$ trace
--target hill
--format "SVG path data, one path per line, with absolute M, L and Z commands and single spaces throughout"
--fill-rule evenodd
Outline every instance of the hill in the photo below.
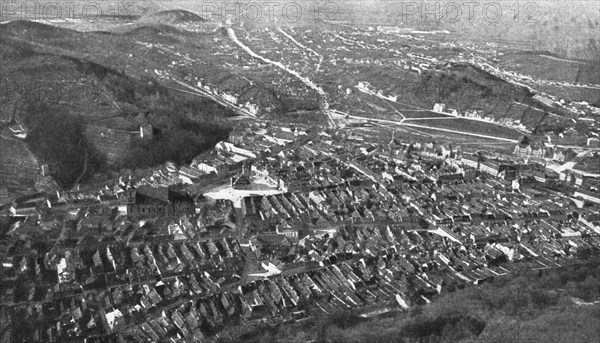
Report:
M 146 167 L 170 160 L 184 164 L 228 135 L 229 125 L 223 120 L 233 113 L 209 99 L 176 93 L 164 87 L 155 78 L 114 68 L 119 64 L 111 58 L 110 50 L 135 36 L 117 35 L 112 44 L 108 44 L 111 35 L 79 32 L 26 21 L 18 21 L 0 26 L 0 37 L 3 83 L 1 118 L 7 123 L 23 123 L 30 133 L 25 141 L 43 164 L 49 164 L 53 176 L 64 188 L 88 179 L 100 172 L 108 172 L 129 166 Z M 156 134 L 152 139 L 140 142 L 137 132 L 141 124 L 151 124 Z M 120 132 L 113 141 L 99 137 L 108 130 Z M 106 52 L 92 50 L 92 43 L 104 47 Z M 121 146 L 117 151 L 113 146 Z
M 493 75 L 473 65 L 455 63 L 438 70 L 427 70 L 420 74 L 406 72 L 390 73 L 384 68 L 372 66 L 366 67 L 362 66 L 359 74 L 361 79 L 347 82 L 351 85 L 363 81 L 369 82 L 374 89 L 380 90 L 385 94 L 391 94 L 399 96 L 397 103 L 381 103 L 382 108 L 392 106 L 400 111 L 410 110 L 415 108 L 430 109 L 437 103 L 444 103 L 449 109 L 455 109 L 462 114 L 475 111 L 482 117 L 490 117 L 498 121 L 507 120 L 518 121 L 531 130 L 536 129 L 540 132 L 554 131 L 559 132 L 573 125 L 568 115 L 557 108 L 549 107 L 533 98 L 533 94 L 526 88 L 512 84 Z M 379 103 L 377 99 L 371 97 L 369 101 Z M 361 106 L 357 102 L 351 106 Z
M 519 122 L 531 130 L 538 132 L 544 132 L 551 131 L 560 132 L 573 125 L 566 113 L 560 109 L 548 106 L 533 98 L 533 94 L 526 88 L 509 83 L 489 73 L 471 65 L 460 65 L 454 65 L 440 73 L 432 72 L 426 72 L 417 87 L 418 93 L 425 94 L 434 94 L 437 102 L 445 103 L 449 108 L 455 108 L 461 113 L 476 111 L 482 116 L 492 117 L 496 120 L 508 119 Z
M 479 286 L 454 287 L 434 298 L 431 304 L 414 306 L 408 311 L 391 313 L 371 318 L 364 318 L 355 313 L 335 314 L 291 325 L 267 328 L 258 334 L 239 338 L 244 342 L 303 342 L 312 340 L 319 342 L 396 342 L 405 343 L 428 342 L 453 343 L 458 342 L 539 342 L 559 343 L 568 342 L 593 342 L 600 333 L 600 293 L 598 287 L 600 264 L 597 259 L 591 259 L 580 265 L 568 266 L 553 270 L 536 271 L 524 270 L 515 278 L 499 278 Z
M 160 11 L 149 14 L 141 18 L 140 22 L 148 22 L 164 24 L 196 23 L 200 23 L 208 21 L 206 19 L 196 14 L 189 11 L 183 10 L 163 10 L 165 11 Z

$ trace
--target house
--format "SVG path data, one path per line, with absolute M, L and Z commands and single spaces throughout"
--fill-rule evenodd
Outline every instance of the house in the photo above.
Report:
M 109 194 L 111 195 L 100 195 L 96 198 L 99 200 L 100 204 L 108 206 L 116 206 L 120 205 L 121 200 L 118 195 L 114 194 Z
M 441 112 L 439 113 L 445 112 L 446 107 L 445 104 L 441 103 L 435 103 L 433 109 L 434 112 Z
M 142 124 L 141 126 L 140 124 L 139 133 L 141 138 L 146 139 L 151 139 L 153 136 L 153 127 L 149 124 Z
M 191 168 L 186 166 L 181 166 L 179 170 L 179 174 L 183 176 L 191 179 L 195 179 L 201 176 L 202 174 L 202 172 L 198 169 Z
M 125 194 L 127 205 L 127 214 L 131 215 L 152 216 L 177 216 L 185 214 L 193 214 L 195 211 L 195 204 L 194 199 L 190 197 L 187 193 L 166 187 L 143 187 L 139 188 L 126 190 Z
M 482 172 L 485 172 L 490 174 L 494 176 L 497 176 L 499 172 L 499 164 L 493 161 L 486 161 L 481 163 L 480 167 Z
M 537 138 L 531 138 L 524 135 L 514 149 L 513 154 L 525 157 L 532 157 L 541 158 L 545 157 L 547 151 L 546 147 L 544 143 L 541 139 Z
M 50 176 L 49 166 L 47 164 L 43 164 L 41 167 L 41 173 L 43 177 L 47 177 Z
M 215 145 L 215 149 L 219 152 L 229 153 L 236 154 L 249 158 L 255 158 L 257 157 L 255 153 L 249 150 L 238 147 L 228 142 L 223 141 L 223 142 L 218 143 Z
M 591 192 L 587 191 L 580 190 L 576 191 L 575 191 L 573 195 L 577 198 L 581 198 L 587 201 L 592 202 L 598 204 L 600 204 L 600 194 L 598 193 Z
M 556 161 L 563 162 L 564 162 L 565 158 L 565 156 L 563 152 L 556 147 L 554 147 L 553 151 L 553 155 L 552 159 Z
M 287 237 L 281 234 L 264 234 L 256 237 L 259 244 L 265 248 L 272 251 L 277 250 L 281 248 L 285 248 L 289 249 L 291 246 L 291 244 Z
M 532 149 L 530 145 L 528 144 L 525 145 L 521 144 L 517 144 L 514 149 L 513 154 L 523 156 L 529 156 L 531 155 Z
M 33 202 L 27 202 L 25 203 L 20 203 L 15 205 L 10 208 L 10 213 L 14 216 L 24 216 L 31 215 L 37 213 L 37 203 Z
M 544 141 L 538 140 L 536 141 L 532 141 L 530 144 L 532 150 L 531 151 L 531 155 L 532 157 L 541 158 L 545 157 L 546 151 L 546 147 L 543 142 Z
M 599 147 L 600 145 L 600 140 L 598 138 L 594 137 L 588 137 L 587 140 L 586 145 L 590 147 Z
M 299 234 L 297 229 L 287 228 L 281 228 L 283 229 L 276 228 L 277 235 L 278 234 L 279 234 L 289 238 L 298 238 L 298 234 Z

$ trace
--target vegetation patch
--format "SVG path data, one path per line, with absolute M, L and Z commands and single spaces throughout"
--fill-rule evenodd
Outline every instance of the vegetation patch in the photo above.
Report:
M 246 342 L 303 342 L 311 340 L 317 342 L 385 342 L 406 343 L 429 342 L 449 343 L 462 342 L 549 342 L 553 343 L 576 342 L 594 342 L 600 334 L 600 260 L 596 257 L 591 257 L 581 264 L 539 271 L 525 270 L 515 276 L 500 277 L 479 286 L 472 285 L 446 292 L 434 298 L 430 305 L 415 305 L 407 312 L 396 312 L 388 316 L 364 319 L 350 313 L 323 316 L 300 323 L 279 326 L 253 336 L 244 336 L 240 340 Z M 597 251 L 587 255 L 597 257 Z

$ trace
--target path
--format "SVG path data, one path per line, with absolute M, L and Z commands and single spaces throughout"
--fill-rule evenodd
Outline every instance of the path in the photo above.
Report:
M 277 27 L 277 30 L 295 44 L 300 47 L 310 52 L 319 57 L 319 61 L 317 65 L 316 69 L 317 73 L 320 69 L 320 66 L 323 60 L 323 56 L 312 49 L 305 46 L 299 42 L 292 36 L 279 27 Z
M 336 125 L 329 111 L 329 107 L 324 90 L 308 78 L 301 75 L 297 72 L 287 67 L 280 62 L 273 61 L 256 53 L 239 40 L 236 35 L 234 30 L 230 27 L 227 27 L 227 33 L 230 39 L 243 50 L 251 56 L 281 69 L 294 76 L 310 88 L 316 91 L 319 97 L 319 105 L 323 113 L 327 116 L 328 124 L 330 128 L 335 128 Z

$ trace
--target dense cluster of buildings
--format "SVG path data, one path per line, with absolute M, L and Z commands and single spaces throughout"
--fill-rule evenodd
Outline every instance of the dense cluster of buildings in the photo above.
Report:
M 354 309 L 366 316 L 430 301 L 433 296 L 462 285 L 510 274 L 521 268 L 544 269 L 567 265 L 600 245 L 600 225 L 597 178 L 583 178 L 577 183 L 568 182 L 538 163 L 516 163 L 507 156 L 485 156 L 435 142 L 401 141 L 388 133 L 346 132 L 329 133 L 305 127 L 288 128 L 252 123 L 187 166 L 168 165 L 140 178 L 125 176 L 99 189 L 29 195 L 2 206 L 6 225 L 1 254 L 3 272 L 2 299 L 4 338 L 26 337 L 33 342 L 73 341 L 190 342 L 236 339 L 267 325 L 299 321 L 315 316 Z M 13 324 L 17 318 L 33 324 L 27 333 Z

